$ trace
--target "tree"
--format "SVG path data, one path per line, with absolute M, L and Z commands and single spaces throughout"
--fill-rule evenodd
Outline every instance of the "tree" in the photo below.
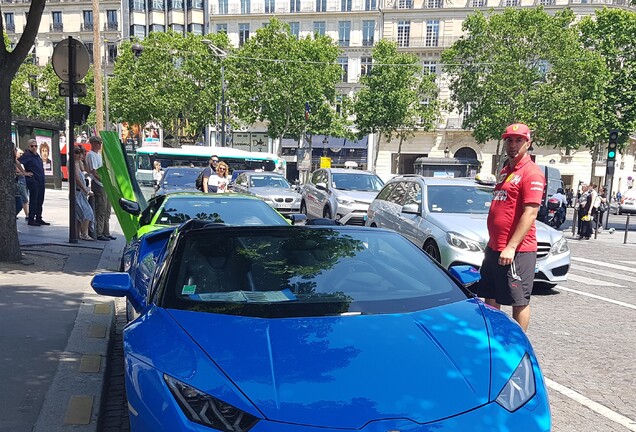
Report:
M 438 90 L 434 80 L 434 75 L 423 73 L 418 57 L 412 54 L 398 53 L 396 44 L 382 39 L 373 49 L 371 74 L 361 78 L 362 87 L 356 96 L 355 107 L 356 123 L 361 134 L 378 133 L 389 143 L 395 138 L 399 138 L 398 155 L 398 169 L 401 150 L 404 140 L 411 138 L 418 129 L 429 130 L 434 126 L 439 115 Z M 378 137 L 378 143 L 375 147 L 374 158 L 374 166 L 376 165 L 379 149 L 380 137 Z
M 266 27 L 257 30 L 256 36 L 249 39 L 236 54 L 228 58 L 230 108 L 243 124 L 250 125 L 258 121 L 266 122 L 268 129 L 268 135 L 272 138 L 281 138 L 288 135 L 299 137 L 305 132 L 316 133 L 342 130 L 341 120 L 335 111 L 336 97 L 335 87 L 341 76 L 341 69 L 336 62 L 340 49 L 331 38 L 326 36 L 306 37 L 298 39 L 290 33 L 289 26 L 273 18 Z M 308 102 L 311 111 L 308 123 L 305 118 L 305 107 Z
M 215 123 L 215 106 L 220 99 L 221 83 L 220 65 L 203 41 L 203 37 L 189 33 L 186 36 L 170 31 L 165 33 L 161 32 L 153 32 L 141 42 L 144 51 L 137 57 L 132 50 L 132 42 L 124 42 L 114 65 L 114 76 L 109 82 L 109 98 L 110 110 L 115 121 L 145 125 L 149 120 L 159 124 L 167 134 L 174 137 L 183 136 L 193 140 L 200 136 L 205 125 Z M 216 45 L 223 49 L 228 49 L 229 41 L 224 33 L 205 35 Z
M 462 24 L 466 35 L 441 54 L 450 81 L 451 99 L 455 108 L 464 113 L 464 128 L 472 129 L 477 143 L 498 140 L 496 155 L 499 155 L 501 134 L 508 123 L 525 122 L 534 130 L 533 141 L 539 145 L 551 145 L 555 147 L 575 149 L 581 146 L 593 146 L 594 131 L 598 128 L 600 120 L 596 114 L 604 100 L 604 83 L 607 77 L 606 69 L 599 55 L 584 48 L 578 39 L 576 29 L 572 26 L 574 15 L 571 10 L 564 10 L 552 16 L 540 8 L 520 9 L 507 8 L 503 13 L 487 16 L 480 11 L 470 16 Z
M 0 262 L 21 260 L 21 253 L 16 225 L 14 199 L 14 159 L 11 138 L 11 120 L 12 116 L 11 101 L 11 83 L 19 68 L 33 45 L 40 23 L 46 0 L 32 0 L 29 10 L 27 22 L 21 37 L 14 49 L 10 50 L 4 30 L 3 20 L 0 18 L 0 33 L 3 38 L 3 43 L 0 43 L 0 177 L 0 224 L 3 228 L 0 232 Z M 0 17 L 2 12 L 0 5 Z
M 636 130 L 636 46 L 634 46 L 634 36 L 636 32 L 636 12 L 627 10 L 606 8 L 596 11 L 596 17 L 586 17 L 579 23 L 583 45 L 601 55 L 605 62 L 609 71 L 609 77 L 605 83 L 606 95 L 606 101 L 601 107 L 599 115 L 603 119 L 595 137 L 595 142 L 599 143 L 607 141 L 611 129 L 619 130 L 619 145 L 623 147 L 629 136 Z

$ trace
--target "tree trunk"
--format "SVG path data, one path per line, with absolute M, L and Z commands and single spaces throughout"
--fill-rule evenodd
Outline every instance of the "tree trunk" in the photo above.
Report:
M 496 176 L 498 176 L 499 172 L 498 168 L 500 164 L 501 155 L 500 154 L 501 146 L 501 142 L 502 141 L 498 140 L 497 143 L 495 156 L 493 165 L 491 169 L 491 173 Z
M 402 136 L 401 134 L 400 139 L 397 153 L 396 162 L 396 172 L 397 174 L 401 174 L 400 165 L 401 150 L 404 138 L 403 134 Z
M 377 141 L 377 145 L 375 147 L 374 145 L 373 164 L 373 172 L 377 172 L 377 162 L 379 154 L 379 148 L 381 140 L 382 134 L 379 130 L 376 134 L 375 132 L 374 135 L 378 135 Z M 387 144 L 390 144 L 390 134 L 387 140 Z

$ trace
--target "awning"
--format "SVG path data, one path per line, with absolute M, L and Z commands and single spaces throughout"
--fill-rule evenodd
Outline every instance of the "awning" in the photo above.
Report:
M 324 148 L 339 149 L 345 148 L 352 149 L 367 149 L 368 135 L 359 140 L 355 141 L 349 140 L 344 138 L 328 136 L 327 138 L 327 142 L 322 142 L 326 139 L 324 135 L 313 135 L 311 138 L 311 147 L 314 149 L 320 149 Z M 282 148 L 298 148 L 298 140 L 291 138 L 284 138 L 282 144 Z

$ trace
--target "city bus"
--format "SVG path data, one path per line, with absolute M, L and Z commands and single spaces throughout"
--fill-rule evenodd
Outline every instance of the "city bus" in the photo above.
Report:
M 154 161 L 159 161 L 163 168 L 174 166 L 190 166 L 203 168 L 208 166 L 210 157 L 215 155 L 229 166 L 231 172 L 237 169 L 242 170 L 251 170 L 260 169 L 279 173 L 285 176 L 286 172 L 286 161 L 274 154 L 263 152 L 251 152 L 228 147 L 217 147 L 184 145 L 180 148 L 154 147 L 141 147 L 136 150 L 135 157 L 135 169 L 137 181 L 140 185 L 149 186 L 153 184 L 153 178 L 152 173 Z

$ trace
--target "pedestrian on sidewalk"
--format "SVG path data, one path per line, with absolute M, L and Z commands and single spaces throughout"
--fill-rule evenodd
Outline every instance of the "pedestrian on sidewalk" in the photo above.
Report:
M 80 239 L 88 241 L 94 241 L 94 239 L 88 235 L 89 225 L 94 220 L 94 213 L 88 201 L 88 197 L 94 193 L 87 187 L 82 165 L 81 161 L 84 153 L 84 149 L 80 147 L 75 147 L 74 152 L 75 174 L 75 183 L 76 221 Z
M 528 328 L 530 317 L 530 299 L 533 285 L 537 251 L 537 245 L 535 221 L 542 201 L 545 182 L 545 178 L 542 171 L 531 159 L 527 152 L 531 144 L 531 134 L 527 125 L 518 123 L 508 126 L 502 136 L 508 158 L 508 162 L 501 171 L 494 193 L 487 220 L 489 239 L 481 271 L 481 280 L 475 292 L 490 306 L 500 309 L 502 304 L 512 306 L 514 318 L 525 332 Z
M 20 203 L 21 209 L 25 215 L 25 220 L 29 221 L 28 220 L 28 216 L 29 212 L 28 209 L 29 201 L 28 196 L 28 192 L 26 180 L 27 177 L 30 177 L 34 174 L 27 172 L 19 161 L 19 157 L 20 157 L 25 153 L 20 149 L 15 147 L 15 143 L 11 143 L 14 145 L 15 167 L 15 171 L 17 186 L 20 198 Z M 16 216 L 19 214 L 20 209 L 18 209 Z
M 94 197 L 95 234 L 97 240 L 104 241 L 115 240 L 116 238 L 110 234 L 109 222 L 111 211 L 111 206 L 97 170 L 103 165 L 103 161 L 101 153 L 102 147 L 102 139 L 96 136 L 91 136 L 88 140 L 91 146 L 91 149 L 86 156 L 87 168 L 91 181 L 91 187 Z
M 27 173 L 31 173 L 31 175 L 26 177 L 26 183 L 29 194 L 28 226 L 34 226 L 51 225 L 42 219 L 42 215 L 45 190 L 45 177 L 43 161 L 38 153 L 38 147 L 36 139 L 29 139 L 27 151 L 18 159 Z
M 607 191 L 605 187 L 602 187 L 599 193 L 597 198 L 598 204 L 596 215 L 596 227 L 597 231 L 602 231 L 603 229 L 604 216 L 607 212 L 609 208 L 609 203 Z
M 592 183 L 587 186 L 587 194 L 584 194 L 585 198 L 585 202 L 581 204 L 579 211 L 581 222 L 581 230 L 578 239 L 581 240 L 588 240 L 591 238 L 593 227 L 592 229 L 593 220 L 595 216 L 595 211 L 594 204 L 597 196 L 595 183 Z

